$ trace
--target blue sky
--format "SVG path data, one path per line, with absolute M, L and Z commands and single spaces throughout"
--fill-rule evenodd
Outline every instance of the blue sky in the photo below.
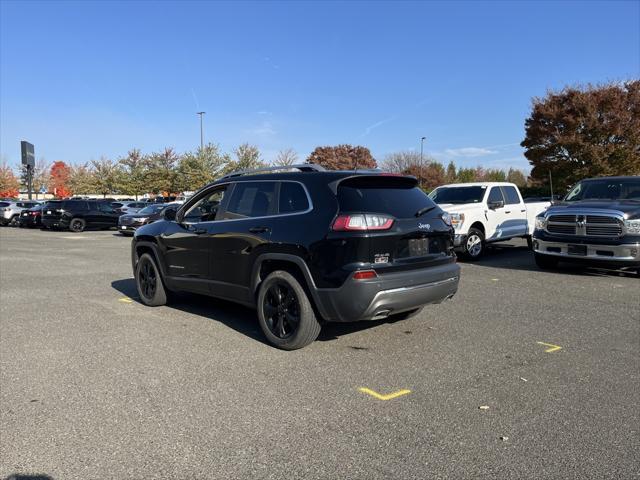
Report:
M 199 146 L 198 110 L 205 110 L 205 138 L 229 151 L 244 141 L 257 145 L 269 162 L 281 148 L 295 148 L 302 161 L 315 146 L 348 143 L 366 145 L 379 160 L 391 151 L 419 149 L 421 136 L 427 136 L 425 151 L 441 161 L 455 160 L 458 165 L 529 169 L 519 146 L 532 97 L 571 84 L 640 78 L 640 1 L 498 2 L 152 2 L 37 2 L 0 0 L 0 156 L 14 165 L 19 161 L 19 140 L 26 139 L 35 144 L 37 157 L 81 163 L 104 156 L 116 159 L 133 147 L 149 152 L 171 146 L 182 152 Z

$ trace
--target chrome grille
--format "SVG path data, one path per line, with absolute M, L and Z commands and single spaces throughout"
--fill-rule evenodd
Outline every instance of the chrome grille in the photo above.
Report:
M 610 215 L 600 215 L 594 214 L 584 215 L 579 213 L 574 215 L 549 215 L 546 230 L 551 233 L 567 235 L 588 236 L 599 236 L 618 237 L 623 234 L 623 226 L 622 221 L 615 217 Z

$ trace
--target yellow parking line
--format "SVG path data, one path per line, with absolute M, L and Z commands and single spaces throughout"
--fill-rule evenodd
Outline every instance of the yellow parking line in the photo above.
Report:
M 562 349 L 562 347 L 557 345 L 552 344 L 538 341 L 537 343 L 551 348 L 546 349 L 545 352 L 545 353 L 549 353 L 557 351 L 561 349 Z
M 370 395 L 379 400 L 385 401 L 389 400 L 411 393 L 411 391 L 406 389 L 399 390 L 395 392 L 385 395 L 383 395 L 368 388 L 364 387 L 360 387 L 359 390 L 361 392 Z
M 123 297 L 117 300 L 120 302 L 127 303 L 133 303 L 133 300 L 131 298 L 127 297 Z

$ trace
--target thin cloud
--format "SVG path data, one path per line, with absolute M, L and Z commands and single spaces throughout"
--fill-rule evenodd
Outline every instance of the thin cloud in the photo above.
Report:
M 391 121 L 395 120 L 396 116 L 395 115 L 388 118 L 379 121 L 367 127 L 363 133 L 360 137 L 364 137 L 368 135 L 375 129 Z
M 486 156 L 498 153 L 498 151 L 483 147 L 463 147 L 465 148 L 451 149 L 446 149 L 445 152 L 448 155 L 455 157 L 470 157 L 468 158 L 481 157 Z
M 266 137 L 272 137 L 277 133 L 270 121 L 263 121 L 261 124 L 247 131 L 247 133 L 253 136 Z

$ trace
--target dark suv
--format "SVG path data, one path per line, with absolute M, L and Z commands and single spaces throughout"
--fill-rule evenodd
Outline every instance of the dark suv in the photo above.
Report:
M 460 270 L 453 251 L 453 231 L 449 217 L 419 189 L 415 178 L 367 171 L 324 171 L 321 167 L 306 164 L 290 167 L 298 172 L 264 172 L 275 168 L 229 175 L 200 190 L 178 209 L 167 208 L 163 220 L 138 228 L 132 242 L 132 264 L 138 292 L 143 303 L 150 306 L 163 305 L 174 291 L 189 291 L 226 299 L 256 308 L 260 325 L 270 343 L 284 349 L 300 348 L 316 340 L 323 322 L 344 322 L 408 317 L 417 314 L 426 304 L 443 302 L 457 292 Z
M 81 232 L 88 228 L 96 228 L 100 229 L 109 228 L 117 226 L 118 220 L 120 213 L 113 208 L 110 201 L 98 200 L 57 200 L 48 202 L 45 209 L 42 210 L 42 223 L 43 227 L 48 228 L 68 229 L 74 232 Z

